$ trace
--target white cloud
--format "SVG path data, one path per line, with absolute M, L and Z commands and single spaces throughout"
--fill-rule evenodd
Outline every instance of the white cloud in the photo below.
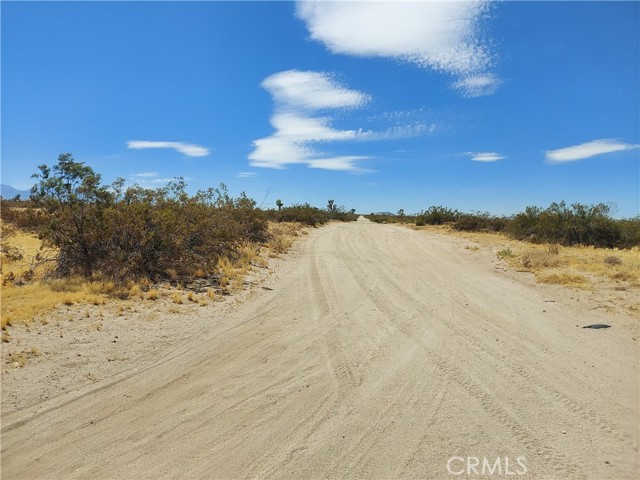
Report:
M 382 131 L 377 132 L 373 131 L 358 131 L 356 137 L 359 140 L 393 140 L 406 138 L 410 138 L 433 133 L 437 129 L 436 124 L 432 123 L 431 124 L 417 123 L 413 125 L 404 125 L 394 126 Z
M 239 172 L 237 175 L 238 178 L 250 178 L 255 176 L 257 174 L 254 172 Z
M 275 111 L 269 120 L 275 131 L 272 135 L 253 141 L 254 150 L 249 156 L 250 166 L 281 169 L 291 164 L 305 164 L 312 168 L 320 168 L 340 171 L 363 172 L 354 162 L 369 157 L 353 156 L 338 156 L 315 151 L 314 145 L 325 143 L 344 141 L 360 141 L 389 140 L 412 137 L 433 132 L 435 125 L 417 124 L 396 126 L 380 132 L 359 129 L 347 130 L 336 129 L 332 125 L 335 114 L 341 110 L 358 108 L 370 101 L 370 97 L 365 93 L 346 88 L 335 80 L 332 76 L 323 72 L 301 72 L 294 69 L 269 76 L 260 84 L 272 94 L 275 106 Z M 316 115 L 320 110 L 324 111 L 322 116 Z
M 271 119 L 272 126 L 277 129 L 281 136 L 285 136 L 294 142 L 304 142 L 310 140 L 318 142 L 327 141 L 348 140 L 353 139 L 357 136 L 357 132 L 352 130 L 337 130 L 330 127 L 330 119 L 326 117 L 307 117 L 294 113 L 283 113 L 273 115 Z
M 268 77 L 260 85 L 271 93 L 278 107 L 282 109 L 294 108 L 296 110 L 302 109 L 311 110 L 360 107 L 369 101 L 369 96 L 361 92 L 343 87 L 331 76 L 323 72 L 290 70 L 277 73 Z
M 452 84 L 453 88 L 458 90 L 466 97 L 475 97 L 491 95 L 495 93 L 502 81 L 492 74 L 478 74 L 465 77 L 457 81 Z
M 483 44 L 479 21 L 488 10 L 491 2 L 486 0 L 442 1 L 360 1 L 349 2 L 301 0 L 297 2 L 297 16 L 305 22 L 312 38 L 325 44 L 330 52 L 365 57 L 385 57 L 413 63 L 423 67 L 454 75 L 461 79 L 453 85 L 469 96 L 493 93 L 498 85 L 497 79 L 487 71 L 491 68 L 492 56 L 488 48 Z M 489 84 L 480 89 L 478 84 L 484 82 Z
M 481 162 L 493 162 L 501 160 L 507 157 L 495 152 L 466 152 L 465 155 L 471 158 L 472 161 Z
M 127 148 L 132 149 L 167 149 L 165 148 L 173 149 L 178 152 L 190 157 L 202 157 L 207 156 L 211 153 L 207 148 L 202 146 L 188 143 L 180 142 L 154 141 L 129 141 L 127 144 Z
M 615 139 L 600 139 L 577 145 L 554 150 L 545 151 L 545 157 L 549 163 L 563 163 L 581 160 L 603 154 L 640 148 L 640 145 L 634 144 L 627 144 Z
M 172 178 L 156 178 L 150 181 L 150 183 L 159 184 L 166 184 L 172 181 L 173 181 L 177 179 L 174 177 Z
M 148 186 L 162 184 L 166 184 L 176 179 L 174 178 L 158 178 L 158 172 L 143 172 L 141 173 L 130 174 L 130 178 L 133 182 L 142 186 Z
M 370 170 L 363 169 L 355 165 L 355 162 L 359 160 L 364 160 L 370 158 L 366 156 L 341 156 L 330 158 L 312 159 L 308 161 L 309 167 L 312 168 L 332 170 L 343 171 L 347 171 L 359 173 L 363 173 Z
M 158 176 L 158 172 L 145 172 L 141 173 L 131 174 L 130 177 L 134 179 L 146 179 L 153 178 Z

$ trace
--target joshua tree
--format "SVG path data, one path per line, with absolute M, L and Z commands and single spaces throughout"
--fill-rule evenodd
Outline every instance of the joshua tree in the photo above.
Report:
M 399 209 L 397 213 L 398 216 L 402 217 L 406 214 L 405 213 L 404 209 Z
M 279 199 L 277 199 L 275 203 L 278 208 L 278 210 L 282 210 L 281 209 L 283 205 L 283 202 Z
M 328 200 L 327 209 L 331 212 L 335 211 L 336 207 L 335 202 L 333 199 L 330 199 Z

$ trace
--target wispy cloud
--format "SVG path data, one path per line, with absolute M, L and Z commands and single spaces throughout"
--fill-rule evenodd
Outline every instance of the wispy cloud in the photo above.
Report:
M 311 168 L 319 168 L 339 171 L 362 172 L 367 170 L 357 166 L 355 162 L 369 158 L 365 156 L 347 156 L 321 152 L 316 149 L 317 145 L 334 142 L 390 140 L 413 137 L 430 133 L 435 129 L 435 124 L 398 125 L 379 132 L 360 129 L 339 130 L 332 126 L 336 116 L 345 111 L 359 108 L 371 101 L 370 96 L 365 93 L 345 87 L 332 76 L 323 72 L 289 70 L 277 73 L 265 79 L 261 84 L 273 97 L 275 110 L 269 121 L 276 131 L 271 135 L 253 142 L 254 150 L 249 156 L 250 164 L 255 167 L 282 169 L 291 164 L 305 164 Z
M 599 155 L 616 152 L 630 150 L 640 148 L 640 145 L 624 143 L 616 139 L 599 139 L 573 146 L 547 151 L 545 153 L 546 160 L 550 163 L 563 163 L 581 160 Z
M 250 178 L 255 176 L 257 174 L 254 172 L 239 172 L 236 176 L 239 178 Z
M 411 138 L 424 135 L 432 134 L 437 128 L 435 123 L 426 124 L 424 123 L 418 123 L 411 125 L 402 125 L 394 126 L 382 131 L 364 131 L 360 130 L 356 135 L 356 139 L 361 140 L 393 140 L 407 138 Z
M 475 97 L 491 95 L 495 93 L 502 82 L 502 81 L 492 74 L 479 74 L 475 75 L 471 75 L 460 79 L 452 84 L 453 88 L 459 90 L 464 97 Z
M 297 4 L 296 15 L 305 22 L 312 38 L 325 44 L 330 52 L 365 57 L 386 57 L 408 62 L 427 68 L 454 75 L 458 80 L 452 85 L 466 96 L 476 96 L 492 94 L 500 83 L 499 79 L 489 72 L 492 65 L 492 54 L 484 43 L 480 23 L 492 3 L 488 0 L 380 2 L 375 1 L 333 2 L 310 0 L 299 0 Z
M 365 160 L 371 158 L 366 156 L 342 156 L 330 158 L 312 159 L 308 161 L 309 167 L 312 168 L 342 171 L 347 171 L 355 173 L 364 173 L 372 171 L 359 167 L 354 163 L 360 160 Z
M 507 158 L 503 155 L 495 152 L 465 152 L 464 155 L 468 156 L 472 161 L 481 162 L 495 162 Z
M 173 149 L 178 152 L 190 157 L 202 157 L 207 156 L 211 153 L 208 148 L 199 145 L 181 142 L 157 141 L 136 141 L 127 141 L 127 148 L 132 149 Z
M 146 179 L 153 178 L 158 176 L 158 172 L 145 172 L 141 173 L 137 173 L 129 176 L 133 179 Z
M 143 172 L 141 173 L 134 173 L 129 176 L 133 183 L 139 184 L 143 186 L 148 186 L 155 185 L 166 184 L 175 179 L 176 178 L 160 178 L 158 172 Z
M 330 75 L 322 72 L 289 70 L 277 73 L 266 78 L 260 85 L 270 92 L 278 107 L 285 110 L 292 108 L 296 110 L 302 109 L 313 110 L 344 108 L 357 108 L 367 103 L 371 99 L 367 94 L 346 88 Z

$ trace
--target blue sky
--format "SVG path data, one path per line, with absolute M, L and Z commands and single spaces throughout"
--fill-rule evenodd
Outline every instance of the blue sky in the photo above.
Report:
M 640 2 L 160 2 L 2 2 L 2 183 L 28 189 L 38 164 L 54 164 L 59 153 L 70 152 L 102 174 L 106 183 L 123 176 L 129 182 L 156 188 L 174 176 L 184 176 L 192 191 L 225 182 L 234 195 L 244 191 L 268 208 L 279 198 L 286 204 L 307 202 L 324 207 L 328 199 L 365 213 L 382 210 L 416 212 L 433 204 L 509 215 L 529 205 L 547 206 L 551 201 L 616 203 L 618 216 L 636 216 L 640 207 Z

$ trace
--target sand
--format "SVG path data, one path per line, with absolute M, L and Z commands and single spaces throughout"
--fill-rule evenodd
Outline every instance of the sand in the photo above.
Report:
M 50 331 L 45 353 L 8 373 L 3 365 L 2 478 L 451 478 L 479 459 L 478 473 L 484 460 L 517 473 L 526 468 L 526 478 L 638 478 L 639 382 L 638 319 L 621 312 L 603 312 L 585 293 L 558 286 L 536 285 L 530 274 L 506 271 L 491 251 L 465 249 L 466 240 L 363 221 L 348 224 L 332 224 L 316 230 L 299 242 L 293 252 L 240 302 L 230 301 L 158 318 L 103 319 L 104 328 L 72 343 L 73 333 L 56 338 L 56 330 L 43 325 L 40 337 Z M 48 376 L 69 377 L 86 362 L 97 364 L 93 381 L 83 376 L 66 382 L 64 392 Z M 597 330 L 580 328 L 590 323 L 608 323 L 612 328 Z M 80 364 L 62 367 L 61 354 Z M 47 395 L 35 395 L 42 386 L 49 388 Z M 127 359 L 108 361 L 108 354 Z M 22 336 L 24 346 L 32 339 Z

